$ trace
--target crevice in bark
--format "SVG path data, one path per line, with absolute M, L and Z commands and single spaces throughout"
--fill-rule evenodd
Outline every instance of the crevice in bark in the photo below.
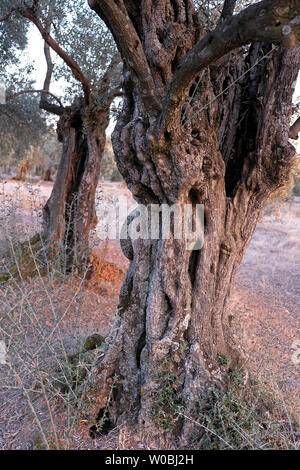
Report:
M 170 0 L 170 3 L 172 7 L 174 14 L 174 20 L 177 21 L 178 21 L 178 8 L 177 1 L 175 0 Z
M 177 78 L 168 89 L 173 77 L 172 62 L 194 46 L 201 32 L 192 1 L 172 2 L 178 9 L 178 23 L 174 24 L 174 14 L 169 0 L 158 2 L 145 0 L 140 11 L 139 35 L 155 86 L 155 93 L 165 107 L 159 118 L 148 109 L 132 71 L 125 78 L 123 109 L 113 135 L 113 146 L 120 171 L 137 201 L 146 205 L 155 201 L 171 204 L 205 204 L 205 238 L 202 250 L 187 251 L 185 241 L 172 239 L 156 241 L 153 254 L 148 243 L 140 240 L 122 242 L 131 262 L 120 296 L 122 307 L 115 341 L 111 343 L 99 371 L 99 409 L 105 405 L 104 397 L 110 390 L 109 381 L 115 373 L 119 378 L 122 392 L 118 400 L 117 422 L 133 416 L 153 433 L 161 434 L 161 429 L 157 430 L 158 420 L 154 423 L 153 410 L 159 397 L 163 397 L 164 425 L 170 417 L 174 431 L 174 411 L 169 403 L 191 406 L 202 396 L 206 386 L 213 383 L 222 389 L 230 382 L 227 368 L 239 364 L 242 354 L 236 344 L 228 321 L 227 300 L 237 270 L 255 227 L 259 212 L 270 191 L 283 181 L 289 168 L 292 152 L 288 144 L 288 125 L 292 102 L 292 93 L 288 87 L 297 77 L 300 49 L 290 53 L 278 48 L 271 58 L 262 61 L 239 81 L 240 74 L 256 63 L 271 47 L 251 46 L 246 63 L 243 49 L 239 49 L 219 60 L 220 55 L 215 56 L 214 64 L 201 75 L 199 85 L 195 91 L 194 73 L 188 77 L 183 88 L 181 75 L 198 56 L 192 53 L 176 71 Z M 205 53 L 221 47 L 225 55 L 228 43 L 217 40 L 221 27 L 202 42 Z M 185 91 L 193 83 L 190 92 L 195 98 L 186 104 L 184 125 L 179 120 L 181 103 L 185 100 Z M 217 356 L 227 356 L 229 367 L 221 367 Z M 97 3 L 99 11 L 104 3 L 107 8 L 113 4 L 104 0 Z M 126 9 L 130 2 L 125 0 L 122 4 Z M 230 85 L 224 96 L 218 96 Z M 182 433 L 187 434 L 186 421 Z
M 192 205 L 200 204 L 201 203 L 199 197 L 199 193 L 195 188 L 191 188 L 189 192 L 189 200 Z
M 141 364 L 141 353 L 146 343 L 146 332 L 144 331 L 140 337 L 140 339 L 139 339 L 136 351 L 136 358 L 137 366 L 140 370 Z
M 189 266 L 188 271 L 191 284 L 191 288 L 193 289 L 197 272 L 198 265 L 200 261 L 201 255 L 201 250 L 193 250 L 190 256 L 189 261 Z
M 174 307 L 172 306 L 172 302 L 170 298 L 165 291 L 164 294 L 165 303 L 163 311 L 164 317 L 164 326 L 162 329 L 160 340 L 163 340 L 169 332 L 171 324 L 174 318 Z
M 107 408 L 102 408 L 98 413 L 96 419 L 96 424 L 90 427 L 89 432 L 90 437 L 94 439 L 101 436 L 107 435 L 114 427 Z
M 235 135 L 231 150 L 226 149 L 227 156 L 230 150 L 230 157 L 226 165 L 225 184 L 227 197 L 232 198 L 234 197 L 241 179 L 245 178 L 245 169 L 249 176 L 257 163 L 257 158 L 256 154 L 259 134 L 262 135 L 264 127 L 268 127 L 268 122 L 265 122 L 265 117 L 268 112 L 266 108 L 267 106 L 269 82 L 273 79 L 273 72 L 266 73 L 270 59 L 266 58 L 265 60 L 257 65 L 249 75 L 248 79 L 243 88 L 241 95 L 241 101 Z M 272 45 L 259 43 L 251 46 L 248 54 L 245 60 L 246 67 L 251 68 L 259 59 L 272 50 Z M 246 168 L 245 161 L 249 161 Z

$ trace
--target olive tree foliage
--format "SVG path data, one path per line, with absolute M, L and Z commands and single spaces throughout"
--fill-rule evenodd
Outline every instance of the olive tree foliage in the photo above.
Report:
M 100 24 L 98 20 L 87 7 L 85 0 L 74 0 L 76 1 L 57 2 L 53 12 L 53 23 L 56 27 L 53 30 L 53 35 L 59 44 L 63 44 L 64 50 L 75 59 L 81 69 L 87 77 L 92 89 L 95 94 L 101 89 L 102 80 L 114 54 L 116 53 L 116 48 L 111 33 L 104 25 Z M 63 78 L 66 82 L 66 90 L 69 97 L 74 97 L 74 90 L 80 94 L 80 87 L 78 82 L 72 74 L 70 68 L 61 60 L 56 66 L 54 70 L 54 77 L 58 79 Z M 115 81 L 119 78 L 116 73 Z M 56 25 L 60 25 L 59 29 Z
M 49 131 L 45 116 L 42 115 L 36 99 L 33 95 L 26 95 L 15 100 L 4 106 L 0 104 L 0 169 L 10 170 L 16 168 L 18 161 L 28 157 L 31 147 L 38 146 L 41 140 L 46 137 Z M 7 91 L 12 93 L 13 89 L 9 87 Z
M 20 57 L 19 52 L 23 50 L 27 44 L 27 36 L 28 26 L 22 17 L 16 18 L 7 17 L 10 11 L 13 2 L 9 0 L 1 0 L 0 7 L 0 19 L 4 19 L 0 28 L 0 36 L 1 56 L 0 69 L 1 73 L 11 65 L 15 65 Z
M 3 71 L 10 75 L 10 64 L 16 65 L 19 58 L 17 51 L 26 47 L 27 43 L 27 35 L 30 24 L 34 24 L 38 29 L 43 37 L 48 34 L 52 37 L 50 47 L 55 53 L 52 58 L 53 74 L 54 79 L 64 79 L 65 83 L 62 92 L 68 92 L 64 97 L 66 104 L 73 102 L 75 94 L 82 93 L 83 80 L 86 79 L 92 89 L 97 91 L 109 64 L 116 51 L 111 34 L 103 24 L 99 26 L 99 22 L 87 6 L 84 0 L 67 1 L 49 0 L 26 1 L 18 0 L 1 2 L 0 11 L 0 39 L 1 49 L 4 53 L 1 63 Z
M 7 102 L 0 104 L 0 168 L 8 170 L 15 169 L 19 161 L 27 157 L 31 147 L 37 146 L 42 138 L 48 133 L 48 126 L 45 115 L 39 107 L 39 101 L 34 94 L 25 94 Z M 15 95 L 22 87 L 30 88 L 34 85 L 30 79 L 26 80 L 22 77 L 27 75 L 30 71 L 28 67 L 22 67 L 18 64 L 19 58 L 17 54 L 15 63 L 11 60 L 11 65 L 9 69 L 3 69 L 0 73 L 0 85 L 7 97 Z
M 37 144 L 42 135 L 46 132 L 46 123 L 44 118 L 41 114 L 36 97 L 32 96 L 27 96 L 17 99 L 6 104 L 0 102 L 0 167 L 7 169 L 12 166 L 16 166 L 17 161 L 25 157 L 30 147 Z M 12 95 L 22 87 L 30 88 L 32 84 L 26 77 L 30 75 L 31 69 L 30 65 L 23 66 L 21 59 L 22 53 L 27 45 L 28 23 L 21 17 L 16 19 L 9 17 L 0 22 L 0 86 L 2 95 Z M 7 0 L 2 0 L 0 6 L 0 18 L 4 19 L 10 10 L 12 2 Z

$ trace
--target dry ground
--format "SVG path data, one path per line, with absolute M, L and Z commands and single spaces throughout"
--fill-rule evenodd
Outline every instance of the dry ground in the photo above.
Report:
M 300 274 L 300 201 L 296 199 L 281 207 L 280 217 L 268 209 L 258 225 L 240 270 L 230 305 L 230 310 L 243 330 L 246 350 L 249 354 L 249 368 L 266 375 L 267 380 L 281 384 L 284 391 L 283 399 L 293 403 L 294 412 L 300 417 L 300 367 L 292 362 L 292 346 L 295 341 L 300 340 L 300 320 L 299 316 L 300 296 L 299 282 Z M 98 272 L 82 290 L 79 307 L 69 309 L 61 320 L 59 326 L 68 351 L 75 351 L 79 340 L 93 333 L 98 332 L 105 335 L 109 330 L 118 301 L 118 295 L 128 264 L 120 249 L 117 241 L 109 242 L 99 241 L 96 234 L 92 238 L 91 242 L 101 262 Z M 52 185 L 48 183 L 26 185 L 10 181 L 0 181 L 0 211 L 7 211 L 6 218 L 7 224 L 15 227 L 20 235 L 39 226 L 40 209 L 50 194 Z M 15 391 L 2 390 L 0 385 L 0 449 L 36 448 L 36 436 L 31 416 L 24 412 L 25 408 L 22 396 Z M 161 448 L 172 448 L 172 443 L 154 443 L 141 440 L 123 428 L 114 430 L 104 439 L 94 441 L 88 438 L 86 423 L 82 422 L 76 433 L 74 445 L 80 448 Z M 126 197 L 130 206 L 134 204 L 128 191 L 120 183 L 104 183 L 99 187 L 98 198 L 112 204 L 119 195 Z M 46 330 L 51 330 L 51 309 L 37 296 L 34 300 L 34 308 Z M 64 311 L 76 283 L 67 282 L 58 289 L 58 311 Z M 36 289 L 40 280 L 26 281 L 26 289 Z M 0 230 L 0 244 L 4 237 L 4 226 Z M 5 366 L 0 366 L 0 379 L 5 373 Z M 41 414 L 45 411 L 41 405 Z

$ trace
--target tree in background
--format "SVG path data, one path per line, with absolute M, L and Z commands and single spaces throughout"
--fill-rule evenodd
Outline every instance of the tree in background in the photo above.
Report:
M 19 161 L 27 157 L 30 147 L 37 144 L 47 128 L 46 123 L 37 104 L 35 97 L 31 95 L 27 95 L 9 102 L 6 104 L 0 103 L 0 165 L 6 172 L 10 171 L 11 167 L 17 167 Z M 29 79 L 23 78 L 30 74 L 31 70 L 31 66 L 24 66 L 21 62 L 21 56 L 27 45 L 28 22 L 21 17 L 12 19 L 7 13 L 11 5 L 11 1 L 3 0 L 0 6 L 0 19 L 2 19 L 0 30 L 1 58 L 0 67 L 0 88 L 4 96 L 8 96 L 13 94 L 22 87 L 30 88 L 32 84 Z
M 11 19 L 11 7 L 13 2 L 10 0 L 1 0 L 0 9 L 0 19 L 2 23 L 0 31 L 1 56 L 0 71 L 3 79 L 3 74 L 10 66 L 20 65 L 20 52 L 24 50 L 27 45 L 27 40 L 28 26 L 22 17 Z
M 95 193 L 99 175 L 101 159 L 105 144 L 105 133 L 109 120 L 110 106 L 114 98 L 120 94 L 118 65 L 120 60 L 110 35 L 106 28 L 98 24 L 97 34 L 89 34 L 87 26 L 91 27 L 95 23 L 95 19 L 83 1 L 61 2 L 55 0 L 10 2 L 2 19 L 8 21 L 29 20 L 39 31 L 45 42 L 44 51 L 47 67 L 47 72 L 42 90 L 25 89 L 20 91 L 7 99 L 35 92 L 40 93 L 40 108 L 59 117 L 57 128 L 58 139 L 62 144 L 62 155 L 52 193 L 43 210 L 44 233 L 52 247 L 59 247 L 63 242 L 67 242 L 69 260 L 71 264 L 75 250 L 84 253 L 88 245 L 89 234 L 95 217 Z M 61 60 L 56 72 L 56 78 L 62 78 L 70 83 L 62 100 L 50 92 L 51 81 L 55 75 L 55 70 L 51 55 L 51 49 Z M 63 101 L 72 103 L 63 105 Z
M 6 104 L 0 104 L 0 166 L 5 173 L 10 173 L 11 169 L 17 167 L 21 159 L 30 158 L 31 148 L 38 145 L 48 134 L 48 126 L 45 118 L 42 114 L 35 97 L 31 95 L 26 95 L 10 102 Z M 15 83 L 7 86 L 7 94 L 13 94 L 15 90 Z
M 177 239 L 172 232 L 170 239 L 123 241 L 123 250 L 131 263 L 121 291 L 118 323 L 99 369 L 99 405 L 102 415 L 110 404 L 118 423 L 131 417 L 154 434 L 169 430 L 184 438 L 198 432 L 192 421 L 178 416 L 178 407 L 183 407 L 186 414 L 199 409 L 208 383 L 214 383 L 222 388 L 230 383 L 234 373 L 239 370 L 242 382 L 247 380 L 241 344 L 236 343 L 227 304 L 236 274 L 253 233 L 261 210 L 267 198 L 287 181 L 296 150 L 288 140 L 292 109 L 292 98 L 299 68 L 300 54 L 299 0 L 266 0 L 253 4 L 234 16 L 235 0 L 224 0 L 216 26 L 210 28 L 202 18 L 199 6 L 208 2 L 197 1 L 198 10 L 192 0 L 89 0 L 89 5 L 103 20 L 111 30 L 125 64 L 123 108 L 112 137 L 113 146 L 118 167 L 135 199 L 150 208 L 151 204 L 190 205 L 203 204 L 205 208 L 204 248 L 188 250 L 185 239 Z M 113 385 L 113 399 L 108 400 Z
M 40 168 L 40 174 L 44 181 L 53 181 L 55 172 L 57 171 L 62 151 L 61 147 L 61 143 L 58 142 L 57 137 L 54 132 L 50 132 L 48 136 L 44 141 L 40 149 L 40 154 L 38 159 Z

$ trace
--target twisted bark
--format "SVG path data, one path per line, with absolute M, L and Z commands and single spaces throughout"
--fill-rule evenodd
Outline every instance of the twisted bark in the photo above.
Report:
M 259 42 L 252 44 L 247 53 L 238 46 L 254 41 L 281 39 L 283 34 L 274 29 L 273 21 L 280 19 L 286 26 L 299 12 L 299 2 L 289 2 L 293 10 L 286 9 L 286 3 L 265 1 L 226 21 L 213 32 L 205 36 L 192 2 L 163 0 L 158 7 L 154 0 L 106 2 L 89 2 L 111 28 L 119 42 L 126 41 L 123 32 L 115 31 L 106 10 L 112 6 L 130 21 L 142 45 L 138 50 L 150 69 L 157 101 L 162 102 L 162 112 L 148 105 L 136 83 L 138 72 L 130 61 L 129 50 L 119 47 L 125 59 L 123 108 L 112 137 L 113 146 L 119 170 L 136 200 L 150 208 L 150 204 L 185 205 L 205 204 L 205 239 L 203 249 L 186 250 L 186 240 L 176 240 L 173 233 L 170 239 L 123 241 L 122 248 L 131 263 L 120 294 L 119 316 L 105 355 L 99 365 L 99 409 L 107 407 L 107 398 L 114 383 L 114 395 L 109 405 L 117 423 L 131 418 L 153 432 L 162 432 L 159 426 L 169 430 L 170 422 L 174 433 L 186 437 L 190 430 L 190 423 L 179 418 L 176 410 L 183 405 L 187 411 L 196 406 L 209 381 L 224 387 L 229 383 L 232 371 L 244 364 L 242 348 L 236 341 L 227 304 L 237 271 L 255 228 L 261 209 L 269 195 L 287 181 L 295 151 L 288 139 L 293 90 L 290 85 L 296 81 L 300 60 L 300 46 L 290 49 Z M 166 375 L 172 378 L 172 404 L 161 399 Z M 270 29 L 256 31 L 255 24 L 262 27 L 263 21 L 271 22 Z M 251 20 L 245 30 L 245 17 Z M 220 362 L 220 357 L 226 358 L 225 364 Z M 229 34 L 229 45 L 224 39 Z
M 62 247 L 67 257 L 66 262 L 68 267 L 71 267 L 75 259 L 78 264 L 87 259 L 90 232 L 97 222 L 95 207 L 95 197 L 100 170 L 101 162 L 106 140 L 106 130 L 109 123 L 110 105 L 117 91 L 108 94 L 109 76 L 119 60 L 116 60 L 104 78 L 102 85 L 102 105 L 85 107 L 83 99 L 79 99 L 71 106 L 66 108 L 58 123 L 57 129 L 58 137 L 63 144 L 62 155 L 51 195 L 43 210 L 43 231 L 53 252 L 61 251 Z
M 81 226 L 77 226 L 77 219 L 81 211 L 79 193 L 83 180 L 85 169 L 89 162 L 89 151 L 87 137 L 84 132 L 83 119 L 82 113 L 84 108 L 82 102 L 78 102 L 65 110 L 58 123 L 57 131 L 59 140 L 63 144 L 62 154 L 53 189 L 50 197 L 43 209 L 43 232 L 53 253 L 57 251 L 64 251 L 63 248 L 67 249 L 67 262 L 68 266 L 72 265 L 73 259 L 78 250 L 76 246 L 83 236 L 82 244 L 86 239 L 89 234 L 94 214 L 94 202 L 92 202 L 88 208 L 84 202 L 86 213 L 87 222 Z M 97 184 L 98 174 L 97 168 L 95 174 L 91 189 Z M 101 156 L 105 144 L 101 142 L 103 148 L 99 148 L 99 156 Z M 94 163 L 93 157 L 91 162 Z M 100 162 L 100 158 L 96 160 Z

